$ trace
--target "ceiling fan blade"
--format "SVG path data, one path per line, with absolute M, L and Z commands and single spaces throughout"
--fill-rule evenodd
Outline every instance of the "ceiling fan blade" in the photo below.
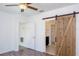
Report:
M 33 4 L 31 3 L 25 3 L 28 4 Z
M 37 8 L 30 6 L 26 6 L 29 8 L 35 10 L 39 10 Z
M 4 5 L 7 6 L 18 6 L 18 4 L 13 4 L 11 5 Z

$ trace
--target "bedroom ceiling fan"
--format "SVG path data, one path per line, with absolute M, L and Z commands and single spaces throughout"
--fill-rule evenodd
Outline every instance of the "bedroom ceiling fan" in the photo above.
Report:
M 33 3 L 20 3 L 18 4 L 12 4 L 4 5 L 8 7 L 17 6 L 21 9 L 21 12 L 25 12 L 23 11 L 28 8 L 36 11 L 39 9 L 30 5 L 31 4 Z

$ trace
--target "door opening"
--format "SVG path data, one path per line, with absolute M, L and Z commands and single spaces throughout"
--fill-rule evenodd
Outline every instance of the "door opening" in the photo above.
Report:
M 45 33 L 46 39 L 46 53 L 53 55 L 55 55 L 56 52 L 55 49 L 56 51 L 55 46 L 55 37 L 56 33 L 55 35 L 56 30 L 54 29 L 56 29 L 55 26 L 55 20 L 48 20 L 50 21 L 46 21 L 45 25 L 47 26 L 45 26 L 46 30 L 46 35 Z

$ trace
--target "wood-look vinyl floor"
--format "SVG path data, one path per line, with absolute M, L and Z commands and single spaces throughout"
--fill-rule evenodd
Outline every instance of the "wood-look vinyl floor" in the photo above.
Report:
M 26 48 L 22 48 L 24 49 L 20 49 L 19 51 L 14 51 L 8 52 L 1 54 L 0 55 L 1 56 L 53 56 L 47 53 L 40 52 L 32 49 Z
M 56 55 L 56 49 L 54 44 L 50 44 L 52 45 L 46 47 L 46 53 L 53 55 Z

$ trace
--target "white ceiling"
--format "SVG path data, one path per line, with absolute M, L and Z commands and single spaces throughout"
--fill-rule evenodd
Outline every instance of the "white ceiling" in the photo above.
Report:
M 70 6 L 70 5 L 73 5 L 74 3 L 32 3 L 31 5 L 35 7 L 38 8 L 38 11 L 35 11 L 30 9 L 26 9 L 25 12 L 23 12 L 27 16 L 35 15 L 35 14 L 41 13 L 41 12 L 39 12 L 40 10 L 43 10 L 45 13 L 47 11 L 53 10 L 58 8 L 65 7 L 65 6 Z M 9 12 L 9 13 L 21 13 L 20 10 L 18 6 L 13 6 L 13 7 L 7 7 L 5 5 L 7 5 L 7 4 L 0 3 L 0 10 L 5 11 L 5 12 Z M 16 4 L 16 3 L 13 3 Z M 9 3 L 8 3 L 9 4 Z M 11 4 L 11 3 L 10 3 Z

